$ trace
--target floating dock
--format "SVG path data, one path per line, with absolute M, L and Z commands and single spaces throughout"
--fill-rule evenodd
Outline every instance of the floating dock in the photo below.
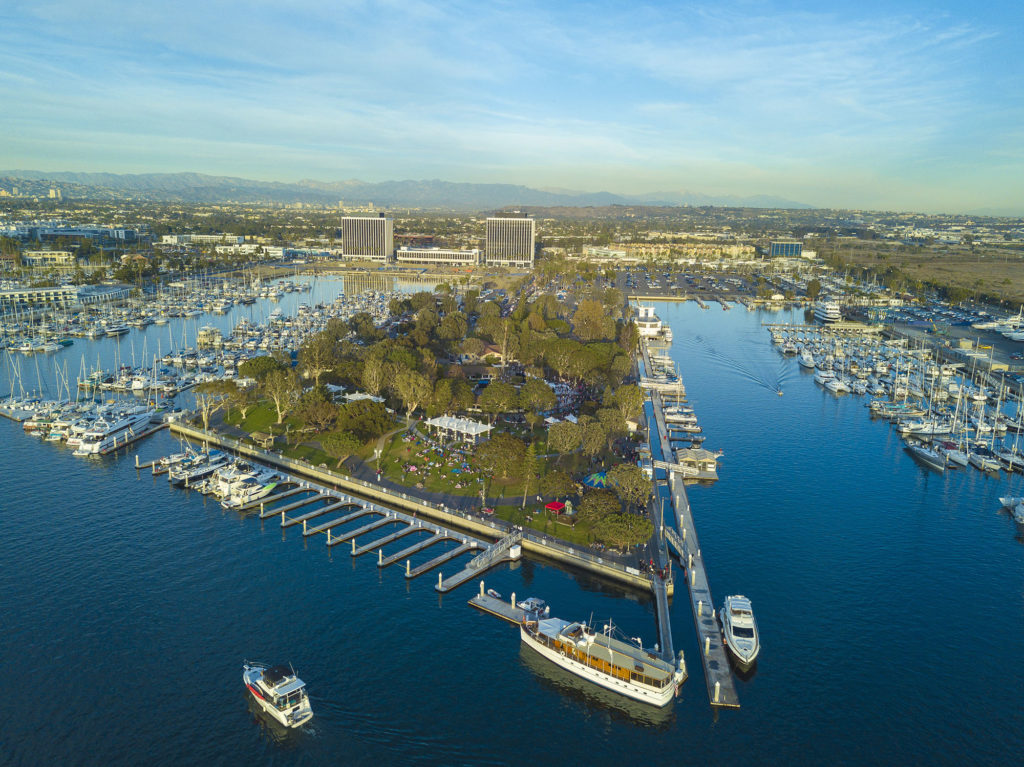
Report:
M 521 623 L 525 613 L 523 609 L 516 606 L 514 602 L 516 596 L 514 592 L 511 596 L 511 601 L 507 601 L 485 594 L 483 581 L 481 580 L 479 593 L 469 600 L 470 605 L 485 612 L 517 625 Z
M 713 706 L 738 708 L 739 702 L 734 681 L 720 629 L 714 616 L 714 605 L 690 507 L 685 489 L 684 477 L 675 471 L 667 470 L 668 499 L 675 513 L 677 530 L 673 530 L 664 520 L 664 511 L 668 503 L 658 499 L 661 505 L 662 534 L 675 547 L 685 569 L 685 578 L 690 596 L 691 607 L 700 644 L 700 650 L 709 700 Z M 657 430 L 657 434 L 649 432 L 653 456 L 656 442 L 663 456 L 672 456 L 664 413 L 664 405 L 659 391 L 650 389 L 650 404 L 655 423 L 648 423 L 648 428 Z M 670 640 L 670 630 L 667 624 L 667 599 L 662 602 L 655 583 L 653 587 L 658 608 L 659 634 L 663 634 L 662 643 Z M 640 343 L 645 366 L 651 364 L 645 343 Z

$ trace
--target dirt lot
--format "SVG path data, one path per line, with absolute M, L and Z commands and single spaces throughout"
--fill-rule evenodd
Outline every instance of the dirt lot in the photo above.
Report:
M 937 286 L 949 286 L 960 289 L 963 298 L 985 298 L 1014 307 L 1024 303 L 1024 257 L 1018 252 L 993 252 L 916 249 L 905 251 L 866 245 L 861 247 L 843 248 L 836 254 L 846 265 L 874 269 L 879 275 L 896 270 L 904 276 L 909 287 L 919 280 Z

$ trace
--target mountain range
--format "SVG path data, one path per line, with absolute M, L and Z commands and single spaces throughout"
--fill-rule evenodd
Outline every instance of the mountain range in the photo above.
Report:
M 563 189 L 540 189 L 510 184 L 452 182 L 440 180 L 399 180 L 379 182 L 352 180 L 328 182 L 307 179 L 292 183 L 272 182 L 188 172 L 129 174 L 9 170 L 0 172 L 0 188 L 19 187 L 19 194 L 47 196 L 49 187 L 58 186 L 64 199 L 131 199 L 170 202 L 210 203 L 225 202 L 252 203 L 277 203 L 362 204 L 371 202 L 379 206 L 466 210 L 480 210 L 513 206 L 563 206 L 576 207 L 622 205 L 701 206 L 808 209 L 814 206 L 770 195 L 738 196 L 718 196 L 682 191 L 627 195 L 604 192 L 589 193 Z

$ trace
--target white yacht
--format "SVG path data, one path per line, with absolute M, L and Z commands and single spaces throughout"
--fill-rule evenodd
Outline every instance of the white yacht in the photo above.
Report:
M 584 622 L 569 622 L 556 618 L 543 617 L 543 613 L 527 612 L 520 625 L 522 643 L 562 668 L 595 684 L 638 701 L 661 707 L 669 704 L 687 677 L 685 662 L 681 651 L 677 664 L 666 661 L 650 650 L 644 649 L 638 640 L 624 641 L 612 635 L 613 627 L 608 623 L 602 632 L 597 632 Z
M 952 441 L 942 441 L 934 446 L 934 451 L 945 458 L 947 467 L 965 467 L 969 465 L 969 460 L 968 455 L 962 448 Z
M 746 668 L 751 666 L 756 659 L 760 649 L 758 633 L 750 600 L 742 595 L 727 596 L 719 614 L 724 642 L 740 666 Z
M 256 482 L 262 485 L 279 478 L 278 474 L 273 469 L 239 459 L 237 459 L 229 464 L 220 466 L 214 473 L 212 492 L 220 498 L 225 498 L 234 494 L 235 490 L 243 484 L 250 482 Z
M 841 321 L 842 317 L 840 306 L 837 301 L 821 300 L 815 304 L 814 311 L 814 318 L 818 321 L 824 324 L 828 324 Z
M 800 352 L 798 358 L 798 363 L 803 367 L 810 369 L 815 369 L 815 360 L 813 354 L 808 347 L 804 347 Z
M 78 456 L 93 455 L 102 455 L 126 444 L 150 424 L 154 412 L 144 408 L 131 408 L 119 413 L 99 418 L 82 434 L 80 443 L 73 454 Z
M 168 473 L 168 479 L 171 484 L 189 486 L 207 477 L 228 461 L 228 456 L 219 450 L 212 450 L 208 452 L 201 452 L 190 458 L 184 460 L 171 468 Z
M 851 389 L 850 385 L 844 377 L 837 377 L 833 375 L 830 379 L 825 380 L 824 385 L 826 389 L 836 394 L 845 393 L 849 393 Z
M 814 382 L 824 385 L 828 382 L 836 378 L 835 373 L 830 369 L 818 368 L 814 375 Z
M 299 727 L 312 719 L 313 715 L 305 685 L 290 666 L 280 666 L 268 667 L 263 664 L 253 664 L 245 663 L 243 667 L 243 683 L 261 708 L 283 726 L 293 728 Z
M 252 479 L 248 479 L 234 485 L 229 494 L 223 496 L 220 504 L 224 509 L 238 508 L 267 496 L 278 486 L 278 482 L 272 481 L 266 483 Z

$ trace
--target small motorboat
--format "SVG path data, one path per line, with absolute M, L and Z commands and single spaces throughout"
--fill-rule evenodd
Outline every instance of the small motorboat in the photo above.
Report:
M 496 599 L 502 599 L 502 595 L 494 589 L 487 589 L 486 593 L 489 596 Z
M 517 607 L 521 609 L 526 613 L 547 617 L 550 613 L 550 606 L 546 605 L 544 600 L 534 597 L 530 597 L 517 603 Z
M 246 662 L 243 666 L 243 682 L 259 706 L 268 714 L 283 726 L 294 728 L 301 726 L 312 719 L 313 715 L 304 682 L 297 677 L 293 668 L 281 665 L 272 667 L 262 664 Z
M 760 648 L 758 634 L 750 600 L 742 595 L 727 596 L 719 614 L 719 618 L 722 628 L 724 642 L 740 666 L 748 669 L 756 659 Z

